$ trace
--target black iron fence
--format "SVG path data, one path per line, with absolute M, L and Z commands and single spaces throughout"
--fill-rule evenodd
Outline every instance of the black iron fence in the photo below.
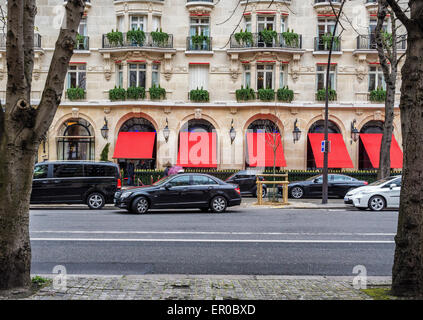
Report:
M 302 49 L 302 35 L 298 35 L 298 39 L 289 39 L 284 37 L 283 33 L 278 33 L 276 38 L 274 38 L 271 43 L 270 41 L 266 42 L 263 37 L 260 33 L 251 33 L 252 37 L 248 40 L 243 40 L 237 41 L 235 35 L 231 35 L 230 40 L 230 48 L 236 49 L 239 48 L 283 48 Z
M 357 36 L 357 49 L 360 50 L 376 50 L 377 48 L 376 38 L 375 34 L 370 34 L 368 35 L 361 35 Z M 397 50 L 405 50 L 406 48 L 407 41 L 406 35 L 398 35 L 397 38 Z
M 113 42 L 108 39 L 107 34 L 103 34 L 102 39 L 102 47 L 105 48 L 133 47 L 140 47 L 163 48 L 173 48 L 173 35 L 169 33 L 167 39 L 154 40 L 150 33 L 144 33 L 144 39 L 141 41 L 137 41 L 129 39 L 128 38 L 126 33 L 122 33 L 122 36 L 120 40 L 113 41 Z
M 37 33 L 34 33 L 34 48 L 41 48 L 41 35 Z M 0 36 L 0 48 L 5 48 L 6 46 L 6 35 L 5 33 L 1 33 Z

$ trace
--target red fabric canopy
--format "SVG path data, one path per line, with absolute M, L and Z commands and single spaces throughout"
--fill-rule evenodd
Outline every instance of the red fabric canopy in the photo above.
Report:
M 328 168 L 353 168 L 353 164 L 348 152 L 342 136 L 341 134 L 328 133 L 328 139 L 330 142 L 330 151 L 328 154 Z M 324 154 L 321 150 L 321 143 L 324 139 L 324 133 L 309 133 L 308 136 L 312 149 L 317 168 L 323 168 L 323 162 Z
M 379 162 L 382 134 L 380 133 L 371 133 L 367 134 L 361 133 L 360 138 L 369 157 L 371 163 L 374 168 L 379 168 Z M 390 153 L 391 164 L 391 168 L 402 168 L 403 164 L 403 153 L 397 141 L 393 134 L 392 139 Z
M 177 165 L 184 167 L 192 167 L 215 168 L 217 167 L 217 163 L 216 132 L 180 132 L 179 141 L 179 149 L 177 161 Z
M 273 167 L 274 163 L 274 147 L 276 147 L 276 167 L 286 167 L 286 162 L 284 156 L 283 148 L 280 133 L 251 132 L 247 132 L 247 138 L 248 160 L 250 167 Z
M 152 159 L 153 151 L 155 140 L 155 132 L 120 132 L 116 143 L 114 151 L 113 158 L 130 159 Z

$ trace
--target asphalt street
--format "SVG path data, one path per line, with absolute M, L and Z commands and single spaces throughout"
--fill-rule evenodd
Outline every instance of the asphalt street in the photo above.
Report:
M 30 209 L 30 230 L 32 250 L 32 274 L 50 274 L 56 265 L 65 266 L 67 274 L 111 274 L 115 275 L 140 274 L 289 275 L 309 275 L 352 276 L 353 268 L 358 265 L 364 266 L 369 276 L 391 276 L 394 251 L 394 237 L 396 230 L 398 213 L 394 211 L 377 212 L 336 209 L 284 209 L 235 207 L 222 214 L 202 213 L 198 210 L 162 210 L 143 215 L 130 214 L 126 211 L 109 207 L 95 211 L 84 208 L 43 207 Z

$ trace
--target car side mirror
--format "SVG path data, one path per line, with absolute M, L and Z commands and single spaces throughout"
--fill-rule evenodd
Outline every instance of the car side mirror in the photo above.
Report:
M 314 178 L 313 183 L 318 183 L 319 181 L 319 179 L 315 179 Z
M 167 190 L 171 188 L 171 184 L 169 183 L 168 183 L 164 185 L 165 189 L 167 189 Z
M 390 184 L 389 188 L 392 190 L 392 189 L 396 187 L 396 184 Z

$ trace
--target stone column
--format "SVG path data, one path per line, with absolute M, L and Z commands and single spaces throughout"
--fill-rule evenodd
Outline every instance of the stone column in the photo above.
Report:
M 122 84 L 123 88 L 128 88 L 129 82 L 129 72 L 128 63 L 126 61 L 122 61 L 121 65 L 122 63 L 123 80 Z
M 251 88 L 253 88 L 256 92 L 257 88 L 257 74 L 256 61 L 252 61 L 250 64 L 250 68 L 251 82 Z
M 275 79 L 274 83 L 275 87 L 274 86 L 275 93 L 280 87 L 280 76 L 281 66 L 280 62 L 277 61 L 275 65 L 274 78 Z

